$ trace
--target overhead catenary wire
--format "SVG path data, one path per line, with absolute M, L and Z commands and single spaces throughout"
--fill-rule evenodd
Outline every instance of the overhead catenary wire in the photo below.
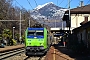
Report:
M 80 1 L 82 0 L 79 0 L 79 3 L 78 3 L 80 6 Z
M 71 0 L 65 7 L 69 4 L 72 0 Z M 72 20 L 77 16 L 75 14 L 75 16 Z M 81 11 L 83 9 L 82 7 Z M 88 1 L 89 3 L 90 0 Z M 79 1 L 80 3 L 80 0 Z
M 85 6 L 82 6 L 81 11 L 82 11 Z M 89 1 L 85 4 L 88 4 L 90 1 L 90 0 L 87 0 Z
M 22 36 L 21 31 L 21 24 L 22 26 L 21 21 L 22 21 L 21 18 L 21 10 L 20 13 L 20 24 L 19 28 L 20 32 L 19 33 L 20 35 L 19 40 L 21 44 L 21 37 L 22 39 L 21 34 Z M 23 8 L 17 1 L 18 0 L 15 0 L 19 5 Z
M 57 1 L 57 6 L 58 4 L 58 0 Z
M 62 4 L 64 0 L 62 0 L 60 4 L 58 5 L 61 5 Z
M 81 11 L 83 10 L 85 6 L 82 6 Z M 75 17 L 72 18 L 73 21 L 77 16 L 76 14 Z M 87 0 L 89 1 L 85 4 L 88 4 L 90 1 L 90 0 Z M 79 1 L 80 1 L 81 0 L 79 0 Z
M 36 5 L 37 7 L 38 5 L 36 1 L 37 0 L 34 0 L 34 1 Z
M 87 0 L 89 1 L 85 4 L 88 4 L 90 1 L 90 0 Z
M 73 1 L 71 0 L 68 2 L 68 5 L 67 3 L 65 7 L 67 7 L 69 4 L 70 3 Z
M 18 3 L 17 0 L 15 0 L 17 3 L 18 4 L 21 6 L 22 9 L 24 7 Z
M 0 20 L 1 21 L 18 21 L 20 20 Z M 20 21 L 25 21 L 26 20 L 22 20 Z
M 61 1 L 60 4 L 58 4 L 59 2 L 58 0 L 57 1 L 57 5 L 60 5 L 62 3 L 63 3 L 64 0 Z M 56 19 L 55 21 L 55 27 L 56 25 Z
M 75 16 L 72 20 L 77 16 L 75 14 Z M 81 0 L 78 1 L 80 2 Z M 78 4 L 80 4 L 79 2 Z
M 27 0 L 27 1 L 32 9 L 33 9 L 33 8 L 30 2 Z
M 59 5 L 63 3 L 64 0 L 62 0 L 60 4 Z M 62 30 L 63 28 L 63 20 L 62 22 Z M 72 0 L 71 1 L 65 6 L 69 5 L 69 4 Z M 57 1 L 58 3 L 58 0 Z
M 81 12 L 83 10 L 85 6 L 84 5 L 81 9 Z M 75 14 L 75 17 L 72 18 L 72 20 L 75 19 L 76 16 Z M 89 1 L 85 4 L 88 4 L 90 1 L 90 0 L 87 0 Z

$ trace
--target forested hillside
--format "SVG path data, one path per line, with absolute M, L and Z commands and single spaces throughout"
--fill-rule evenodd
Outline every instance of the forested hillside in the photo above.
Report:
M 21 20 L 26 20 L 22 22 L 22 30 L 26 28 L 27 27 L 29 23 L 28 23 L 30 19 L 31 25 L 32 25 L 36 22 L 30 17 L 30 13 L 29 9 L 28 11 L 24 8 L 23 7 L 21 8 L 17 6 L 13 6 L 12 2 L 14 1 L 12 0 L 0 0 L 0 33 L 1 33 L 3 29 L 11 29 L 12 31 L 13 26 L 15 26 L 15 30 L 18 31 L 19 31 L 19 22 L 21 21 L 8 21 L 11 20 L 20 20 L 20 10 L 21 12 Z M 7 21 L 4 21 L 5 20 Z

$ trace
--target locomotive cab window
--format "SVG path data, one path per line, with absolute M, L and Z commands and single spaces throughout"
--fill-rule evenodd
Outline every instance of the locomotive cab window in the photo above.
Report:
M 30 36 L 35 35 L 35 31 L 28 31 L 28 36 Z
M 37 30 L 36 32 L 36 36 L 37 35 L 43 36 L 44 34 L 45 33 L 41 30 Z

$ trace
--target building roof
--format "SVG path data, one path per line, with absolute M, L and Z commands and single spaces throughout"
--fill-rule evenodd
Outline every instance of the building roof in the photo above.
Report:
M 73 14 L 86 14 L 90 13 L 90 4 L 88 5 L 86 5 L 84 6 L 71 9 L 70 8 L 70 13 Z M 65 12 L 68 13 L 68 10 Z
M 86 13 L 90 13 L 90 4 L 88 5 L 84 5 L 86 6 L 79 7 L 72 9 L 71 10 L 71 14 L 75 13 L 79 14 L 77 13 L 82 13 L 82 14 Z
M 84 6 L 71 9 L 70 8 L 70 14 L 90 14 L 90 4 L 88 5 L 86 5 Z M 64 15 L 62 19 L 63 20 L 69 20 L 69 15 L 67 15 L 69 11 L 69 10 L 67 10 Z
M 74 29 L 73 30 L 74 32 L 78 32 L 79 31 L 87 28 L 90 27 L 90 21 L 88 21 L 88 22 L 82 25 L 81 26 Z

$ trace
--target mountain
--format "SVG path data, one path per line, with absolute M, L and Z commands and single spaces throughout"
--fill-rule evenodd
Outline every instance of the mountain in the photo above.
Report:
M 30 10 L 31 16 L 32 17 L 36 20 L 37 20 L 41 23 L 49 25 L 50 27 L 54 27 L 55 25 L 55 19 L 56 21 L 56 27 L 61 27 L 63 25 L 61 23 L 63 15 L 64 15 L 64 13 L 67 9 L 60 7 L 56 6 L 53 2 L 48 2 L 50 3 L 47 3 L 43 5 L 39 5 L 34 9 L 31 11 Z M 66 26 L 65 21 L 63 26 Z M 53 21 L 53 22 L 52 23 L 52 21 Z M 58 21 L 58 22 L 57 23 L 57 21 Z

